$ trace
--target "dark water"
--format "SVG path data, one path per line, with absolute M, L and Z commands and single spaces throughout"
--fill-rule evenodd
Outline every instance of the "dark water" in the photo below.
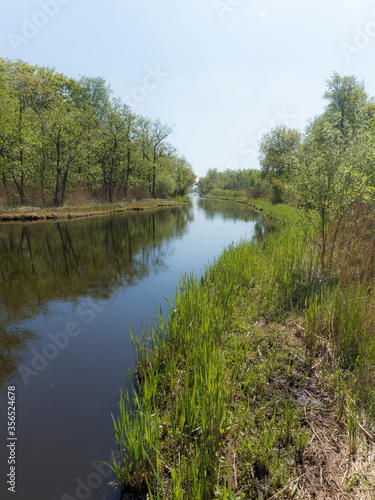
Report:
M 62 222 L 0 225 L 0 498 L 39 500 L 118 500 L 120 494 L 107 485 L 113 477 L 107 467 L 99 462 L 109 460 L 111 447 L 115 448 L 111 414 L 116 415 L 120 389 L 125 384 L 128 370 L 134 368 L 134 356 L 129 333 L 129 325 L 135 335 L 152 322 L 157 305 L 167 311 L 167 302 L 162 296 L 173 298 L 182 272 L 202 273 L 227 244 L 244 239 L 261 238 L 268 229 L 263 219 L 243 205 L 215 200 L 207 200 L 192 196 L 192 203 L 183 207 Z M 16 494 L 8 492 L 10 444 L 7 425 L 7 386 L 16 386 Z

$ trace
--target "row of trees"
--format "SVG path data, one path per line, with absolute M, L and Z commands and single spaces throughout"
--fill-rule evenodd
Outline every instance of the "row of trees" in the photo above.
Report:
M 333 226 L 336 235 L 344 217 L 358 201 L 372 201 L 375 183 L 375 104 L 365 91 L 364 85 L 353 76 L 342 77 L 335 72 L 327 82 L 327 89 L 323 96 L 327 103 L 324 113 L 310 121 L 303 134 L 298 131 L 284 127 L 276 127 L 263 137 L 260 146 L 261 176 L 275 183 L 275 180 L 298 199 L 300 206 L 311 209 L 317 214 L 320 226 L 322 245 L 322 263 L 325 257 L 328 228 Z
M 339 153 L 342 158 L 346 158 L 349 163 L 356 162 L 353 166 L 363 172 L 372 174 L 373 162 L 373 140 L 375 136 L 375 102 L 366 95 L 363 83 L 359 83 L 354 76 L 342 77 L 335 73 L 327 82 L 327 89 L 323 97 L 328 103 L 323 114 L 316 117 L 310 121 L 303 134 L 297 130 L 281 126 L 276 127 L 263 137 L 260 143 L 260 161 L 262 176 L 268 179 L 277 178 L 287 182 L 293 182 L 303 171 L 302 165 L 311 166 L 322 153 L 332 152 L 334 157 Z
M 375 184 L 375 102 L 365 92 L 364 84 L 359 82 L 354 76 L 342 77 L 335 72 L 327 82 L 327 87 L 323 97 L 327 102 L 324 112 L 310 121 L 304 132 L 283 126 L 276 127 L 262 137 L 260 144 L 260 170 L 227 171 L 220 173 L 215 170 L 209 171 L 205 177 L 198 181 L 203 193 L 216 188 L 252 191 L 256 185 L 258 195 L 271 194 L 273 201 L 281 203 L 286 195 L 297 200 L 300 206 L 308 208 L 317 214 L 320 225 L 322 244 L 322 262 L 325 256 L 328 227 L 334 225 L 336 234 L 343 219 L 354 204 L 361 200 L 372 201 Z
M 195 182 L 195 176 L 189 163 L 184 157 L 179 156 L 176 150 L 167 140 L 174 128 L 160 122 L 134 114 L 120 99 L 111 99 L 111 89 L 103 78 L 83 77 L 77 80 L 65 76 L 48 67 L 35 67 L 21 61 L 13 61 L 0 58 L 0 176 L 3 194 L 7 202 L 25 204 L 31 196 L 38 198 L 43 205 L 60 205 L 64 203 L 68 192 L 79 187 L 93 193 L 105 192 L 108 201 L 112 202 L 115 197 L 125 198 L 129 195 L 159 196 L 184 195 Z
M 205 177 L 200 178 L 197 184 L 201 193 L 205 194 L 211 191 L 215 190 L 246 191 L 249 196 L 259 197 L 265 194 L 269 187 L 269 182 L 261 176 L 261 172 L 256 169 L 250 169 L 242 170 L 240 169 L 236 171 L 228 169 L 223 172 L 219 172 L 216 168 L 212 169 L 209 169 Z

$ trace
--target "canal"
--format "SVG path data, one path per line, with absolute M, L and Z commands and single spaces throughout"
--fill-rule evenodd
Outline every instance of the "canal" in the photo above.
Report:
M 202 199 L 192 194 L 190 203 L 180 207 L 59 222 L 44 222 L 21 224 L 0 224 L 0 474 L 0 498 L 43 500 L 119 499 L 119 493 L 107 484 L 114 478 L 103 462 L 109 461 L 111 447 L 116 448 L 111 414 L 116 415 L 120 391 L 126 381 L 128 370 L 134 370 L 134 354 L 130 336 L 130 327 L 135 336 L 150 325 L 158 310 L 168 311 L 167 298 L 173 299 L 182 273 L 201 274 L 229 243 L 262 238 L 270 228 L 263 216 L 253 212 L 245 205 L 227 201 Z M 7 420 L 9 386 L 15 386 L 16 402 L 16 431 L 13 440 L 9 439 Z M 15 442 L 16 494 L 8 492 L 7 475 L 10 469 L 8 444 Z

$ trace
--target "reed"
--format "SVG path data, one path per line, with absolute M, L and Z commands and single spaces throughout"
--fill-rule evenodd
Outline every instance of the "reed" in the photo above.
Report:
M 375 207 L 361 203 L 346 217 L 339 232 L 332 230 L 330 237 L 330 256 L 327 264 L 320 295 L 310 301 L 305 314 L 307 329 L 306 345 L 310 348 L 314 348 L 318 336 L 324 340 L 325 348 L 328 348 L 337 369 L 343 370 L 350 381 L 349 386 L 358 395 L 357 400 L 371 415 L 375 415 L 374 383 L 375 335 L 375 268 L 374 264 L 375 236 Z
M 375 292 L 373 254 L 375 239 L 371 217 L 366 215 L 360 235 L 354 222 L 362 212 L 359 208 L 345 223 L 341 234 L 335 234 L 335 248 L 330 258 L 330 264 L 320 268 L 319 244 L 313 223 L 300 220 L 258 243 L 243 242 L 225 249 L 219 259 L 200 277 L 186 275 L 182 277 L 166 318 L 159 314 L 150 330 L 133 339 L 137 363 L 135 376 L 121 397 L 118 417 L 113 421 L 121 458 L 113 467 L 121 486 L 156 499 L 268 498 L 280 494 L 294 496 L 300 482 L 293 473 L 308 443 L 310 435 L 304 412 L 295 395 L 310 373 L 317 351 L 322 357 L 322 377 L 331 385 L 337 408 L 337 419 L 345 418 L 350 453 L 355 453 L 359 440 L 359 417 L 361 410 L 375 416 L 374 366 L 375 352 L 374 332 Z M 286 318 L 304 318 L 301 350 L 295 355 L 284 329 Z M 356 255 L 359 250 L 365 255 L 372 254 L 361 261 Z

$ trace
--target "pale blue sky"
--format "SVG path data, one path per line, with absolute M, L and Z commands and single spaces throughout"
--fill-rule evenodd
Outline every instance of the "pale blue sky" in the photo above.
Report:
M 32 64 L 52 66 L 58 71 L 77 78 L 81 75 L 102 76 L 111 84 L 114 94 L 132 106 L 135 112 L 176 125 L 170 140 L 191 163 L 197 175 L 203 176 L 209 168 L 258 168 L 257 141 L 275 124 L 285 123 L 289 126 L 303 129 L 308 119 L 322 112 L 324 104 L 321 98 L 325 89 L 325 81 L 335 71 L 342 75 L 354 75 L 365 82 L 368 93 L 375 97 L 375 3 L 367 0 L 196 0 L 110 0 L 106 2 L 95 0 L 13 0 L 2 3 L 0 10 L 0 56 L 14 59 L 19 58 Z

